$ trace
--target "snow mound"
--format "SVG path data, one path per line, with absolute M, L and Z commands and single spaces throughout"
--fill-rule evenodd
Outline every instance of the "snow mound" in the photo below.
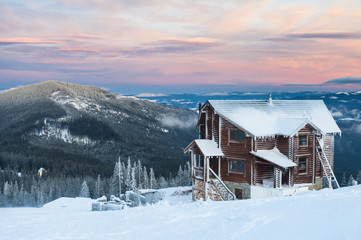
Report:
M 81 197 L 75 198 L 70 198 L 62 197 L 46 204 L 41 208 L 46 209 L 50 209 L 54 210 L 59 209 L 75 211 L 91 211 L 91 204 L 93 200 L 89 198 L 79 198 Z
M 275 239 L 279 240 L 298 239 L 326 239 L 330 240 L 349 239 L 360 239 L 361 230 L 359 226 L 361 211 L 361 185 L 334 190 L 325 189 L 320 191 L 311 191 L 290 197 L 222 202 L 191 202 L 189 193 L 190 187 L 161 189 L 164 199 L 159 203 L 140 207 L 126 208 L 121 211 L 90 212 L 91 199 L 79 198 L 61 198 L 46 205 L 42 208 L 0 208 L 0 239 L 95 239 L 129 239 L 136 240 L 151 239 L 163 240 L 197 239 Z

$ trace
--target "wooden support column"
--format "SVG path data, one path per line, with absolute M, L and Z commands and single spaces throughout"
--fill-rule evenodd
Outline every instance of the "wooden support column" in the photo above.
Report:
M 274 188 L 279 188 L 281 187 L 282 179 L 281 169 L 277 166 L 275 166 L 274 169 Z
M 204 169 L 205 173 L 204 182 L 205 180 L 204 185 L 204 200 L 206 201 L 208 197 L 207 195 L 208 195 L 207 187 L 209 179 L 209 158 L 207 157 L 205 157 Z
M 291 188 L 294 184 L 294 168 L 292 167 L 290 168 L 289 169 L 289 185 Z
M 315 154 L 316 148 L 315 139 L 316 141 L 315 137 L 315 133 L 312 134 L 312 138 L 313 146 L 312 151 L 313 157 L 312 155 L 313 160 L 312 171 L 312 183 L 315 184 L 315 172 L 316 170 L 315 165 L 316 165 L 315 161 L 316 163 L 315 158 L 316 157 Z
M 218 133 L 219 137 L 218 146 L 221 150 L 221 137 L 222 137 L 221 133 L 222 125 L 222 120 L 223 118 L 219 115 L 218 114 L 219 118 L 219 135 Z
M 220 176 L 221 172 L 220 168 L 221 166 L 221 157 L 218 157 L 218 176 L 221 180 L 221 174 Z
M 194 177 L 195 173 L 194 175 L 194 153 L 191 149 L 190 153 L 192 154 L 190 154 L 191 158 L 191 171 L 190 175 L 192 175 L 189 177 Z
M 256 185 L 257 183 L 257 164 L 255 162 L 255 157 L 253 157 L 253 185 Z

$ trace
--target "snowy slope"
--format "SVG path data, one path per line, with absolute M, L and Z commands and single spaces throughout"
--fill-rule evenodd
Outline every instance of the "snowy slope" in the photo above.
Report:
M 361 213 L 361 185 L 332 191 L 327 189 L 319 191 L 310 192 L 290 197 L 259 200 L 249 200 L 229 202 L 190 202 L 190 195 L 186 196 L 182 195 L 178 204 L 172 190 L 164 190 L 166 198 L 158 204 L 144 207 L 128 208 L 123 211 L 95 212 L 90 211 L 90 200 L 81 198 L 73 199 L 62 198 L 50 203 L 39 209 L 34 208 L 0 209 L 0 239 L 138 239 L 257 239 L 361 239 L 361 230 L 359 226 Z

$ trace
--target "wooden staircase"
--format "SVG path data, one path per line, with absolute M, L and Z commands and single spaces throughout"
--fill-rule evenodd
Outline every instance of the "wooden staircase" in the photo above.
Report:
M 223 182 L 215 173 L 211 168 L 209 168 L 210 172 L 215 178 L 210 180 L 211 183 L 215 188 L 221 197 L 223 201 L 225 201 L 236 200 L 236 196 L 234 194 Z
M 336 178 L 332 169 L 332 167 L 329 162 L 325 153 L 324 148 L 323 140 L 318 137 L 316 137 L 317 141 L 316 150 L 319 158 L 321 162 L 322 167 L 325 175 L 328 181 L 329 187 L 330 189 L 340 188 L 339 184 Z

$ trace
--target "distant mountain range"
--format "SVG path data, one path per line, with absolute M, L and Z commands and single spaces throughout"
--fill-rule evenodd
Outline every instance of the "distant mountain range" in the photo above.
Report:
M 182 152 L 190 141 L 198 136 L 195 127 L 197 119 L 197 114 L 195 110 L 200 102 L 204 103 L 207 99 L 268 99 L 268 93 L 239 92 L 206 94 L 175 94 L 171 95 L 159 94 L 142 94 L 137 97 L 114 94 L 99 88 L 59 82 L 50 81 L 0 92 L 0 167 L 33 172 L 42 167 L 48 170 L 52 174 L 95 176 L 99 174 L 106 176 L 110 175 L 116 159 L 120 156 L 122 160 L 126 160 L 129 156 L 133 162 L 139 160 L 148 167 L 154 167 L 155 172 L 166 176 L 177 171 L 178 166 L 189 159 Z M 342 130 L 342 137 L 336 137 L 335 156 L 335 172 L 339 179 L 344 172 L 355 175 L 361 168 L 361 92 L 340 92 L 336 93 L 318 92 L 307 92 L 289 93 L 277 92 L 272 94 L 273 99 L 323 99 Z
M 333 93 L 327 92 L 298 92 L 294 93 L 280 92 L 272 92 L 272 99 L 310 99 L 323 100 L 332 114 L 342 131 L 342 137 L 337 136 L 335 142 L 335 173 L 339 179 L 343 173 L 356 175 L 361 168 L 361 91 L 354 92 L 337 92 Z M 144 99 L 148 99 L 154 102 L 163 104 L 174 107 L 180 107 L 192 109 L 197 109 L 199 102 L 204 103 L 208 100 L 214 99 L 215 100 L 223 99 L 228 100 L 239 100 L 243 99 L 252 100 L 256 99 L 260 100 L 268 99 L 269 93 L 251 92 L 230 92 L 230 93 L 184 94 L 161 95 L 143 94 L 138 96 Z
M 0 93 L 0 167 L 13 169 L 17 171 L 36 171 L 41 167 L 47 169 L 50 174 L 96 176 L 97 174 L 110 175 L 118 156 L 125 161 L 129 156 L 132 161 L 141 161 L 144 165 L 154 168 L 156 173 L 167 175 L 171 172 L 176 172 L 180 164 L 184 164 L 188 159 L 183 153 L 183 148 L 193 139 L 197 136 L 195 126 L 197 119 L 197 113 L 188 109 L 171 107 L 135 97 L 123 96 L 111 93 L 99 88 L 52 81 L 50 81 L 9 90 Z

